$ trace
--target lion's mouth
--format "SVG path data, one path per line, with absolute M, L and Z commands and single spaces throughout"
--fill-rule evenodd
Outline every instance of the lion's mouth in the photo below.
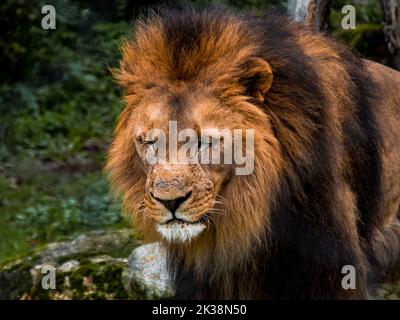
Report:
M 195 222 L 190 222 L 180 219 L 175 218 L 163 223 L 157 225 L 157 230 L 160 234 L 165 240 L 170 241 L 185 242 L 190 241 L 197 237 L 205 228 L 206 230 L 206 225 L 204 219 L 201 219 Z
M 181 218 L 174 217 L 165 222 L 159 224 L 165 225 L 177 223 L 178 224 L 198 224 L 205 223 L 207 220 L 206 216 L 204 214 L 201 218 L 195 221 L 191 221 L 185 220 Z

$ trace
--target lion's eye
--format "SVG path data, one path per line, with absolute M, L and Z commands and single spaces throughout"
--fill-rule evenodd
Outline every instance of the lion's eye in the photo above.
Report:
M 137 142 L 143 145 L 150 145 L 154 144 L 157 140 L 157 139 L 152 140 L 146 139 L 141 136 L 139 136 L 135 139 L 137 139 Z
M 212 145 L 212 141 L 211 139 L 209 140 L 199 140 L 198 143 L 198 149 L 201 150 L 205 148 L 207 148 L 211 146 Z

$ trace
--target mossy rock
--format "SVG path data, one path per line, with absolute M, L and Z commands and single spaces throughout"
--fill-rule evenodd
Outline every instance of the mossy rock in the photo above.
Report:
M 398 284 L 392 283 L 384 283 L 378 291 L 378 299 L 389 300 L 400 300 L 400 282 L 396 283 Z
M 142 243 L 141 237 L 128 229 L 108 231 L 95 231 L 80 236 L 71 241 L 50 244 L 41 250 L 21 259 L 9 262 L 0 266 L 0 299 L 117 299 L 140 298 L 141 292 L 136 292 L 128 295 L 122 283 L 121 273 L 126 266 L 126 258 L 131 251 Z M 42 289 L 42 280 L 46 273 L 42 274 L 43 267 L 51 265 L 55 268 L 56 289 Z
M 110 299 L 128 299 L 129 297 L 122 284 L 121 279 L 121 275 L 126 263 L 126 259 L 107 256 L 98 256 L 89 259 L 75 260 L 67 261 L 57 269 L 56 288 L 47 290 L 43 289 L 41 285 L 41 278 L 40 265 L 35 269 L 37 273 L 32 276 L 36 280 L 30 294 L 26 294 L 21 297 L 23 299 L 41 299 L 64 300 Z M 64 266 L 69 264 L 73 266 L 64 270 Z

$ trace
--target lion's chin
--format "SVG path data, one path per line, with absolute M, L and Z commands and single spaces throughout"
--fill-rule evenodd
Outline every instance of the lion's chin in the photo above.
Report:
M 206 227 L 205 223 L 200 222 L 194 223 L 190 223 L 183 221 L 173 221 L 171 222 L 157 225 L 157 230 L 164 239 L 170 242 L 187 242 L 192 240 L 196 238 Z

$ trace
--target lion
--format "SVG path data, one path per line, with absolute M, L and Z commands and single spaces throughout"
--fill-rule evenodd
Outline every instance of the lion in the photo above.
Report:
M 150 241 L 159 241 L 165 250 L 176 299 L 364 299 L 376 297 L 376 289 L 382 282 L 399 279 L 400 266 L 400 72 L 362 58 L 340 43 L 284 16 L 273 13 L 257 15 L 226 10 L 185 8 L 160 10 L 138 20 L 133 36 L 123 44 L 121 64 L 113 74 L 125 91 L 125 107 L 120 116 L 109 152 L 107 167 L 113 188 L 123 196 L 124 210 Z M 149 163 L 147 155 L 159 138 L 148 133 L 157 130 L 169 133 L 171 120 L 179 131 L 188 128 L 198 134 L 205 128 L 253 130 L 254 151 L 246 155 L 255 161 L 251 174 L 235 174 L 238 163 L 209 163 L 170 161 Z M 344 270 L 354 270 L 354 285 L 347 286 Z M 199 140 L 194 146 L 199 156 L 210 142 Z

